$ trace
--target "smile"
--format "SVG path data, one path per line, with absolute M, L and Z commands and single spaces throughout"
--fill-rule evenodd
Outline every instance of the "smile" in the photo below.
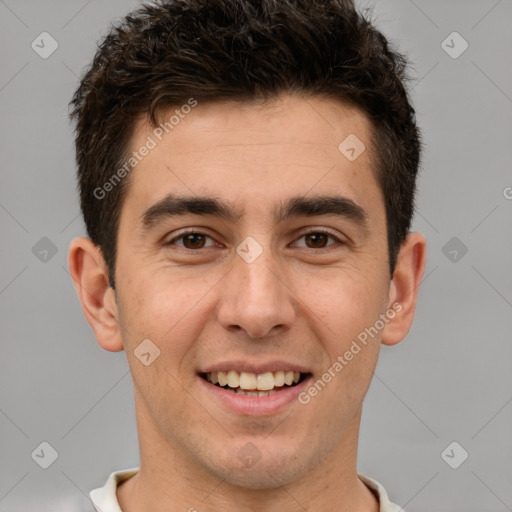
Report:
M 230 370 L 226 372 L 220 371 L 209 372 L 203 375 L 203 378 L 209 382 L 228 391 L 247 396 L 262 397 L 277 393 L 282 390 L 295 386 L 308 375 L 292 371 L 284 371 L 268 372 L 257 374 L 249 372 L 239 372 L 235 370 Z

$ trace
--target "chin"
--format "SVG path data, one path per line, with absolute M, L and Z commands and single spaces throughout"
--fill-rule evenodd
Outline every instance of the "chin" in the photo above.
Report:
M 277 468 L 273 465 L 264 467 L 264 466 L 258 468 L 241 470 L 238 468 L 234 469 L 227 477 L 225 482 L 229 484 L 247 489 L 259 490 L 279 488 L 295 481 L 301 476 L 297 468 Z
M 298 453 L 305 455 L 300 448 L 287 455 L 280 453 L 274 455 L 259 453 L 252 443 L 248 443 L 233 456 L 225 460 L 221 467 L 212 467 L 210 460 L 209 470 L 226 483 L 236 486 L 254 490 L 278 488 L 291 483 L 301 478 L 308 470 L 308 464 L 303 460 L 298 458 Z

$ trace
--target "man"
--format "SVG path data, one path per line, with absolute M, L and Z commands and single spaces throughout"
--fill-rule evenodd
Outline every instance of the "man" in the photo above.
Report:
M 140 449 L 140 467 L 112 473 L 104 487 L 90 492 L 97 511 L 289 511 L 386 512 L 398 510 L 379 483 L 357 472 L 357 444 L 363 401 L 376 365 L 381 344 L 393 345 L 405 338 L 413 319 L 419 285 L 424 271 L 426 244 L 421 233 L 409 233 L 420 152 L 418 131 L 403 83 L 405 60 L 388 48 L 385 38 L 345 0 L 169 0 L 141 8 L 124 19 L 104 40 L 73 98 L 73 117 L 77 123 L 76 145 L 81 204 L 89 238 L 76 238 L 70 246 L 69 265 L 84 312 L 100 345 L 107 351 L 125 351 L 133 378 Z

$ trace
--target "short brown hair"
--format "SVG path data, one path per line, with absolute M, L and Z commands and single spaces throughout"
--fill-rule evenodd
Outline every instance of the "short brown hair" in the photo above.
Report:
M 129 179 L 124 179 L 98 200 L 96 191 L 107 182 L 127 157 L 135 120 L 145 113 L 155 126 L 160 109 L 184 104 L 191 98 L 202 101 L 270 99 L 283 92 L 327 96 L 355 105 L 363 111 L 371 121 L 375 132 L 373 142 L 378 180 L 385 200 L 390 275 L 393 274 L 399 249 L 409 230 L 414 208 L 414 199 L 421 146 L 414 112 L 404 86 L 406 63 L 404 57 L 390 48 L 386 39 L 348 0 L 161 0 L 150 5 L 144 5 L 113 27 L 101 43 L 71 102 L 71 116 L 76 122 L 76 151 L 81 207 L 89 237 L 101 249 L 108 267 L 110 285 L 114 287 L 116 244 L 120 209 Z

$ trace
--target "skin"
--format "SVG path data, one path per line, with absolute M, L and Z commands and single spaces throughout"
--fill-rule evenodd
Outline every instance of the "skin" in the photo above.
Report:
M 372 170 L 371 124 L 362 112 L 332 99 L 283 95 L 267 104 L 245 103 L 198 104 L 132 171 L 120 217 L 115 293 L 108 285 L 106 265 L 98 248 L 87 237 L 73 240 L 68 261 L 82 306 L 100 346 L 109 351 L 125 350 L 133 379 L 141 458 L 141 471 L 118 487 L 118 499 L 123 511 L 251 511 L 378 511 L 378 501 L 357 476 L 357 446 L 363 401 L 375 369 L 381 344 L 394 345 L 406 336 L 413 320 L 419 286 L 425 267 L 426 241 L 421 233 L 410 233 L 401 248 L 393 278 L 389 277 L 384 198 Z M 228 360 L 254 360 L 260 362 L 275 358 L 306 366 L 316 381 L 366 328 L 370 326 L 397 301 L 403 308 L 306 406 L 296 401 L 280 413 L 265 417 L 250 417 L 233 413 L 205 397 L 196 372 L 210 364 Z M 241 209 L 243 214 L 235 223 L 213 216 L 187 215 L 162 219 L 149 230 L 143 227 L 141 213 L 170 193 L 215 197 Z M 292 217 L 276 224 L 270 212 L 275 205 L 295 196 L 330 195 L 346 196 L 363 208 L 368 216 L 368 231 L 350 219 L 333 215 Z M 337 148 L 348 134 L 355 134 L 368 148 L 352 163 Z M 249 235 L 257 240 L 264 252 L 250 265 L 236 253 L 237 246 Z M 147 367 L 134 356 L 135 348 L 147 337 L 160 349 L 160 356 Z M 236 455 L 249 441 L 258 449 L 262 459 L 246 468 Z M 131 147 L 138 149 L 152 132 L 145 118 L 137 121 Z M 168 245 L 186 227 L 207 235 L 203 247 L 179 239 Z M 317 243 L 303 232 L 327 228 L 336 238 L 321 238 Z

